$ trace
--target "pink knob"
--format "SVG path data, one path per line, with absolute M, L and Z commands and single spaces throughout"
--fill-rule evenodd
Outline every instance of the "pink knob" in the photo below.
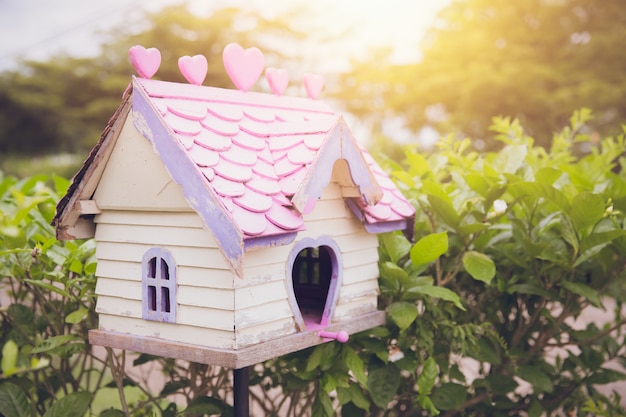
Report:
M 333 332 L 320 331 L 319 330 L 318 335 L 323 338 L 334 339 L 341 343 L 345 343 L 349 340 L 349 336 L 348 333 L 342 330 L 343 331 Z

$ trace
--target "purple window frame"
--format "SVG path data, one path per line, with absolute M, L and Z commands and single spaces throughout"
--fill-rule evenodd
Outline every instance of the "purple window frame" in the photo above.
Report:
M 154 247 L 145 252 L 142 259 L 142 317 L 146 320 L 174 323 L 176 322 L 176 309 L 177 269 L 172 254 L 164 248 Z

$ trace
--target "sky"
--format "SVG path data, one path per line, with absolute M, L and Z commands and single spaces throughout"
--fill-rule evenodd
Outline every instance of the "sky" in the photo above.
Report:
M 164 6 L 181 3 L 181 0 L 108 0 L 104 1 L 82 0 L 0 0 L 0 70 L 14 68 L 19 57 L 43 61 L 55 53 L 64 52 L 71 55 L 86 56 L 98 54 L 98 47 L 104 39 L 103 32 L 133 16 L 140 16 L 143 9 L 155 11 Z M 343 51 L 346 57 L 363 57 L 372 46 L 393 45 L 393 59 L 398 62 L 413 62 L 419 59 L 417 46 L 427 27 L 432 23 L 437 12 L 451 0 L 308 0 L 309 4 L 323 20 L 321 26 L 340 32 L 345 29 L 351 29 L 343 39 Z M 210 13 L 212 9 L 225 6 L 236 6 L 242 8 L 252 8 L 266 14 L 279 13 L 307 0 L 190 0 L 191 8 L 199 13 Z

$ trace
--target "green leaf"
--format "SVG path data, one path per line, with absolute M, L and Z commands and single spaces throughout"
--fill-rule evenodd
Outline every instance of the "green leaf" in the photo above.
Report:
M 411 248 L 411 243 L 407 240 L 405 236 L 399 233 L 385 233 L 380 235 L 380 239 L 384 248 L 385 248 L 392 262 L 397 263 L 401 259 L 408 254 Z
M 599 293 L 594 289 L 584 284 L 580 283 L 576 283 L 568 281 L 563 281 L 562 286 L 573 293 L 586 298 L 594 307 L 602 308 L 602 302 Z
M 0 228 L 0 238 L 8 249 L 13 249 L 22 248 L 27 245 L 27 240 L 26 235 L 23 228 L 16 225 L 12 226 L 6 226 Z
M 570 205 L 564 194 L 552 186 L 540 183 L 528 182 L 518 182 L 509 185 L 508 190 L 513 197 L 518 198 L 525 196 L 531 196 L 534 198 L 543 198 L 557 206 L 562 211 L 566 213 L 570 213 Z
M 184 411 L 184 416 L 193 416 L 201 414 L 202 415 L 220 415 L 224 412 L 227 407 L 224 403 L 217 399 L 211 397 L 205 396 L 195 398 L 190 402 L 188 406 Z
M 496 270 L 494 262 L 487 255 L 474 251 L 468 251 L 463 255 L 462 262 L 467 272 L 475 279 L 489 284 L 495 276 Z
M 435 195 L 428 195 L 427 197 L 430 204 L 432 208 L 434 213 L 440 217 L 443 221 L 445 223 L 451 227 L 456 229 L 460 222 L 460 218 L 457 212 L 450 201 Z
M 521 294 L 525 294 L 534 295 L 550 299 L 554 296 L 548 291 L 534 283 L 523 283 L 521 284 L 515 284 L 507 287 L 507 293 L 512 294 L 518 293 Z
M 90 401 L 91 403 L 92 395 L 88 392 L 74 392 L 65 397 L 62 398 L 54 403 L 47 411 L 44 415 L 44 417 L 83 417 L 88 408 Z
M 467 396 L 467 390 L 464 386 L 454 383 L 445 383 L 435 389 L 435 390 L 431 396 L 432 401 L 435 407 L 440 410 L 453 410 L 462 406 L 466 400 Z
M 604 198 L 600 195 L 587 192 L 581 192 L 580 194 L 576 195 L 572 201 L 571 209 L 569 214 L 575 226 L 579 233 L 585 229 L 596 224 L 601 219 L 604 217 L 605 209 L 605 203 Z
M 441 232 L 427 235 L 420 239 L 410 250 L 410 257 L 413 264 L 416 267 L 429 263 L 437 259 L 448 250 L 448 239 L 447 232 Z
M 497 155 L 493 163 L 494 168 L 501 172 L 512 174 L 514 174 L 524 163 L 528 150 L 527 145 L 507 145 Z
M 73 272 L 77 274 L 81 274 L 83 271 L 83 265 L 81 261 L 76 259 L 74 259 L 70 264 L 68 269 Z
M 532 385 L 534 394 L 543 393 L 549 393 L 553 392 L 553 382 L 548 374 L 542 371 L 539 367 L 533 366 L 520 366 L 516 375 L 528 382 Z
M 416 305 L 411 303 L 399 301 L 392 303 L 389 307 L 389 313 L 392 319 L 401 330 L 405 330 L 414 322 L 418 315 L 418 310 Z
M 451 302 L 458 308 L 464 311 L 466 310 L 457 294 L 447 288 L 431 285 L 424 285 L 420 286 L 415 286 L 408 289 L 407 292 L 421 294 Z
M 553 185 L 556 180 L 560 178 L 563 174 L 563 172 L 554 168 L 550 167 L 543 167 L 538 170 L 535 174 L 535 180 L 540 183 L 547 185 Z
M 19 349 L 16 343 L 12 340 L 8 340 L 5 344 L 2 349 L 2 358 L 0 363 L 2 370 L 2 376 L 7 377 L 13 375 L 17 370 L 17 363 L 18 359 Z
M 409 276 L 407 272 L 402 268 L 395 264 L 391 262 L 385 262 L 380 264 L 379 268 L 380 268 L 381 279 L 395 283 L 398 283 L 402 285 L 406 285 L 409 281 Z M 392 285 L 393 289 L 397 285 Z
M 71 295 L 66 291 L 58 287 L 47 282 L 46 282 L 39 280 L 28 279 L 24 279 L 24 282 L 31 283 L 29 284 L 35 285 L 42 288 L 43 289 L 60 295 L 66 298 L 71 298 Z
M 430 397 L 427 396 L 419 393 L 418 398 L 418 402 L 422 408 L 426 411 L 431 415 L 436 416 L 440 414 Z
M 585 383 L 589 384 L 598 385 L 602 385 L 626 380 L 626 374 L 620 371 L 615 370 L 606 368 L 599 368 L 595 372 L 585 379 Z
M 368 389 L 375 404 L 382 408 L 386 408 L 389 402 L 393 400 L 400 385 L 401 378 L 400 371 L 393 363 L 384 364 L 376 359 L 369 365 Z
M 27 397 L 20 387 L 12 383 L 6 382 L 0 384 L 0 415 L 7 417 L 30 417 L 30 405 Z
M 483 337 L 477 341 L 476 346 L 473 357 L 477 359 L 482 362 L 486 362 L 495 365 L 499 365 L 501 362 L 500 354 L 489 339 Z
M 320 366 L 322 360 L 323 350 L 323 345 L 319 345 L 315 347 L 306 362 L 305 372 L 309 372 Z
M 331 400 L 328 394 L 322 390 L 319 390 L 315 399 L 312 406 L 312 417 L 334 417 L 334 412 Z
M 324 373 L 320 381 L 320 385 L 323 390 L 328 393 L 332 392 L 333 391 L 337 388 L 337 382 L 335 378 L 331 375 L 328 373 Z
M 436 363 L 434 358 L 431 356 L 426 360 L 424 364 L 421 372 L 418 378 L 417 385 L 419 393 L 425 395 L 430 395 L 438 374 L 438 367 Z
M 470 173 L 466 175 L 465 180 L 470 188 L 477 193 L 483 197 L 486 197 L 490 189 L 490 185 L 487 181 L 484 176 L 476 173 Z
M 518 384 L 512 376 L 500 374 L 491 374 L 493 375 L 488 375 L 485 379 L 489 385 L 492 391 L 496 394 L 506 395 L 512 392 L 517 388 Z
M 583 239 L 580 244 L 580 248 L 581 254 L 598 247 L 604 247 L 612 241 L 621 237 L 626 236 L 626 230 L 620 229 L 616 230 L 612 230 L 604 232 L 600 232 L 592 233 L 588 236 Z
M 65 318 L 65 322 L 69 324 L 75 324 L 79 323 L 87 316 L 88 310 L 89 309 L 83 308 L 79 308 L 79 309 L 68 314 Z
M 362 410 L 369 412 L 370 406 L 370 402 L 364 394 L 360 387 L 355 384 L 351 384 L 349 390 L 350 388 L 350 395 L 352 403 Z
M 32 353 L 40 353 L 47 352 L 56 348 L 72 341 L 80 340 L 79 336 L 73 335 L 61 335 L 57 336 L 54 336 L 44 340 L 32 349 Z
M 353 374 L 357 381 L 364 386 L 367 386 L 367 375 L 365 371 L 365 365 L 363 361 L 356 353 L 351 347 L 346 345 L 347 346 L 343 346 L 342 352 L 342 356 L 343 360 L 348 368 Z
M 562 215 L 560 221 L 561 219 L 561 226 L 562 236 L 565 241 L 573 248 L 574 253 L 578 253 L 579 247 L 579 243 L 578 236 L 576 232 L 575 227 L 570 217 L 566 216 L 567 215 Z

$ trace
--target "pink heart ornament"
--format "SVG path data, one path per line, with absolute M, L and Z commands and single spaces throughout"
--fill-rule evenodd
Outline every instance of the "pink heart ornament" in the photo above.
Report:
M 208 63 L 206 57 L 202 55 L 196 55 L 194 56 L 184 56 L 179 58 L 178 63 L 179 68 L 182 74 L 189 83 L 196 85 L 201 85 L 204 81 L 206 77 L 208 69 Z
M 161 54 L 159 50 L 155 48 L 151 48 L 147 49 L 140 45 L 135 45 L 129 49 L 129 57 L 132 65 L 140 77 L 143 78 L 150 79 L 159 69 L 161 62 Z
M 264 61 L 263 53 L 256 47 L 249 48 L 244 50 L 239 44 L 231 43 L 224 48 L 223 55 L 223 62 L 227 73 L 237 88 L 243 91 L 248 91 L 257 81 L 263 71 Z
M 267 68 L 265 72 L 265 76 L 272 91 L 277 95 L 282 96 L 288 85 L 289 79 L 288 71 L 284 69 L 271 68 Z
M 309 73 L 305 73 L 303 76 L 303 82 L 308 96 L 312 99 L 317 99 L 324 85 L 324 81 L 322 76 L 317 74 Z

